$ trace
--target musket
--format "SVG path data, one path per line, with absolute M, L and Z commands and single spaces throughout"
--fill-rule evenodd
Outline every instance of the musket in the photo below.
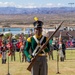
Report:
M 59 29 L 63 23 L 65 21 L 62 21 L 58 27 L 54 32 L 47 40 L 44 44 L 42 47 L 41 45 L 41 47 L 37 53 L 35 57 L 34 55 L 34 57 L 27 68 L 27 70 L 31 71 L 31 69 L 35 62 L 37 58 L 39 53 L 45 48 L 49 41 Z
M 73 38 L 73 36 L 68 33 L 70 32 L 67 32 L 66 35 L 67 35 L 71 38 Z

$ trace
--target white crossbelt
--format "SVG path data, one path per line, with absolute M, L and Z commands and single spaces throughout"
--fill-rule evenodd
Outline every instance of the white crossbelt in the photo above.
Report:
M 35 40 L 37 44 L 36 48 L 35 49 L 32 54 L 32 56 L 35 56 L 37 54 L 37 50 L 41 47 L 41 44 L 44 39 L 44 36 L 42 37 L 40 41 L 37 39 L 35 35 L 33 37 Z M 44 51 L 44 50 L 43 49 L 43 51 Z

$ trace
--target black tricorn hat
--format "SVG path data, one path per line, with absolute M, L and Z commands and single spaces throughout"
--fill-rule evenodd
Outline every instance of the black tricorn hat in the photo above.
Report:
M 35 21 L 33 24 L 35 29 L 36 28 L 42 28 L 43 22 L 38 20 L 39 21 Z
M 0 33 L 0 37 L 2 37 L 4 35 Z

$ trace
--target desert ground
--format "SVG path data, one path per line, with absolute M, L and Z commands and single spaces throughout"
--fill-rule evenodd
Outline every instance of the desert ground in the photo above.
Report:
M 16 14 L 14 15 L 0 15 L 0 28 L 3 27 L 23 27 L 21 28 L 26 27 L 33 27 L 32 23 L 34 22 L 34 17 L 38 17 L 39 19 L 40 20 L 44 22 L 44 27 L 50 28 L 48 27 L 53 28 L 57 25 L 61 23 L 60 22 L 64 20 L 65 21 L 63 25 L 64 27 L 68 26 L 73 27 L 75 26 L 75 13 L 66 13 L 64 14 L 37 14 L 23 15 Z

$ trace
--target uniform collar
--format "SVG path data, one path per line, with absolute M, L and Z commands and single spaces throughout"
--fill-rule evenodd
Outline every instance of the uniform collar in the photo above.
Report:
M 42 34 L 39 36 L 35 34 L 36 38 L 38 38 L 38 39 L 42 37 Z

